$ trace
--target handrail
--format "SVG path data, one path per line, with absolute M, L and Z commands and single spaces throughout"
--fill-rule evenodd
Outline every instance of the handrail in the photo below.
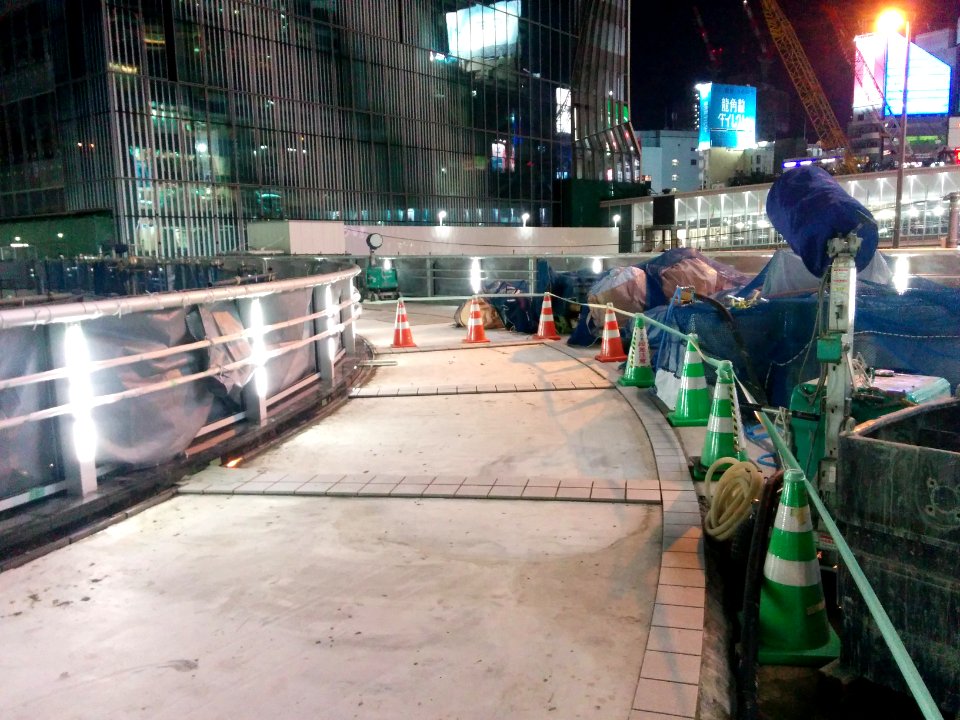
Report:
M 309 288 L 353 278 L 362 271 L 355 266 L 349 269 L 323 275 L 315 275 L 260 284 L 156 294 L 152 295 L 120 297 L 94 301 L 0 310 L 0 330 L 16 327 L 34 327 L 47 324 L 72 322 L 106 316 L 119 316 L 136 312 L 144 312 L 231 300 L 247 297 L 260 297 L 271 294 Z

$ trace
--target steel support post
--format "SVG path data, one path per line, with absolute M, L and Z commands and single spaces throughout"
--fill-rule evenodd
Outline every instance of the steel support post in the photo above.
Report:
M 77 407 L 70 414 L 60 415 L 56 420 L 56 432 L 63 477 L 67 484 L 70 494 L 84 496 L 98 490 L 95 455 L 96 433 L 90 411 Z M 70 367 L 81 358 L 75 348 L 67 347 L 67 324 L 56 323 L 47 328 L 52 360 L 54 367 Z M 88 371 L 82 367 L 73 367 L 70 376 L 55 381 L 55 396 L 57 405 L 68 405 L 77 399 L 78 387 L 71 388 L 71 383 L 82 382 L 85 378 L 79 377 Z M 85 434 L 92 439 L 93 447 L 79 448 L 78 443 Z M 80 432 L 80 423 L 88 423 L 87 433 Z M 89 383 L 91 378 L 87 375 L 85 379 Z

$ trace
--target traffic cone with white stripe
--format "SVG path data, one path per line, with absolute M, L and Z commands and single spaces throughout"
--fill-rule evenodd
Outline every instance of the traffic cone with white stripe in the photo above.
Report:
M 552 308 L 552 302 L 549 294 L 545 292 L 537 331 L 533 338 L 539 340 L 560 340 L 561 338 L 557 330 L 554 319 Z
M 413 339 L 404 303 L 402 299 L 398 299 L 396 313 L 394 336 L 391 348 L 402 348 L 417 347 Z
M 707 431 L 701 456 L 694 469 L 694 477 L 699 480 L 704 479 L 709 468 L 719 458 L 736 458 L 747 461 L 746 443 L 743 434 L 738 399 L 735 386 L 732 365 L 729 361 L 723 361 L 719 367 L 707 427 Z
M 696 335 L 691 334 L 688 343 L 681 375 L 681 381 L 674 411 L 667 415 L 668 422 L 673 426 L 678 427 L 707 426 L 708 422 L 710 399 L 706 382 L 702 358 L 696 346 Z
M 627 356 L 623 349 L 622 342 L 620 337 L 619 328 L 614 309 L 611 303 L 607 303 L 602 337 L 601 352 L 594 358 L 601 362 L 618 362 L 626 360 Z
M 461 342 L 466 343 L 487 343 L 489 341 L 485 334 L 481 310 L 477 296 L 473 296 L 471 303 L 467 329 L 467 337 Z
M 759 663 L 769 665 L 791 665 L 820 666 L 839 657 L 839 639 L 828 621 L 804 477 L 800 470 L 788 469 L 784 475 L 784 485 L 765 563 L 759 610 L 760 628 Z
M 617 383 L 622 386 L 645 388 L 651 387 L 656 383 L 650 363 L 650 353 L 644 320 L 642 314 L 636 314 L 634 321 L 634 326 L 630 349 L 624 374 Z

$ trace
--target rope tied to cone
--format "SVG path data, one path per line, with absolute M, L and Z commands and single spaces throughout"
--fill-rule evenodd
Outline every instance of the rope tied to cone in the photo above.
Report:
M 753 502 L 759 493 L 762 485 L 762 475 L 756 465 L 750 461 L 743 461 L 730 457 L 722 457 L 712 463 L 707 471 L 705 479 L 705 492 L 709 505 L 709 509 L 704 520 L 704 528 L 708 535 L 720 541 L 729 540 L 750 514 Z M 716 483 L 715 491 L 711 483 L 714 474 L 723 466 L 728 466 Z

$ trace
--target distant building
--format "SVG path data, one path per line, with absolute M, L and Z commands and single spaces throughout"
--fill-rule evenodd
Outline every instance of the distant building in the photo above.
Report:
M 903 106 L 904 71 L 906 55 L 906 40 L 899 34 L 870 33 L 855 37 L 856 56 L 852 113 L 848 134 L 854 154 L 865 158 L 876 167 L 892 167 L 899 156 L 899 124 Z M 948 118 L 960 111 L 960 84 L 958 80 L 958 38 L 951 28 L 918 35 L 910 44 L 909 75 L 907 82 L 907 154 L 910 160 L 927 164 L 939 160 L 947 142 Z
M 649 130 L 636 132 L 642 147 L 641 171 L 644 176 L 649 176 L 651 190 L 655 193 L 660 193 L 667 189 L 673 192 L 686 192 L 701 188 L 701 159 L 697 149 L 698 131 Z

